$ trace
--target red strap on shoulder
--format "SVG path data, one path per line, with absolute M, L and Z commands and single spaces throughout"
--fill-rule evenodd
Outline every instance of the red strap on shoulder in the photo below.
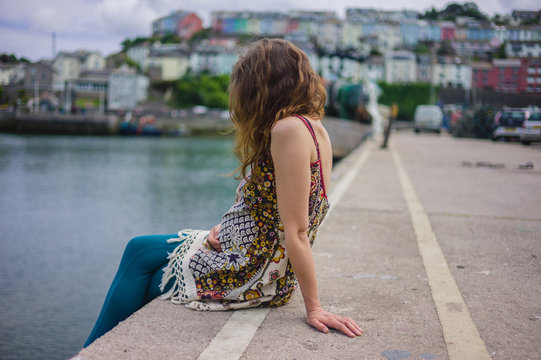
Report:
M 303 122 L 308 129 L 310 133 L 313 138 L 316 148 L 318 157 L 318 161 L 320 159 L 320 155 L 319 146 L 315 132 L 312 126 L 308 120 L 304 117 L 296 114 L 292 116 L 294 116 L 298 118 L 303 121 Z

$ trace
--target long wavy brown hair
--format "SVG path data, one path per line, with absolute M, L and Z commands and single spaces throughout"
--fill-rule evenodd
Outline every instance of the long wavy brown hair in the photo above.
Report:
M 285 40 L 264 38 L 252 44 L 245 54 L 241 56 L 233 68 L 229 90 L 229 107 L 230 115 L 236 131 L 235 151 L 241 163 L 237 169 L 239 173 L 238 178 L 245 178 L 249 167 L 253 168 L 256 164 L 270 154 L 270 144 L 271 130 L 276 121 L 295 114 L 305 115 L 315 119 L 322 119 L 324 115 L 324 105 L 326 101 L 326 92 L 317 73 L 313 70 L 305 53 L 290 42 Z

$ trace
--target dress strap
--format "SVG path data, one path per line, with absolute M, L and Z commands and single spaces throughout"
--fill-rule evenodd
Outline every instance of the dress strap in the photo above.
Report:
M 312 126 L 308 120 L 304 117 L 296 114 L 292 116 L 294 116 L 298 118 L 303 121 L 303 122 L 310 132 L 313 138 L 316 148 L 317 152 L 318 160 L 320 160 L 320 153 L 319 146 L 315 132 Z

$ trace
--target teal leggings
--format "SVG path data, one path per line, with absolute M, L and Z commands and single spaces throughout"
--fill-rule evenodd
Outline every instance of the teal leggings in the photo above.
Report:
M 86 347 L 132 314 L 162 293 L 159 288 L 164 268 L 167 263 L 167 255 L 175 249 L 180 243 L 176 242 L 170 244 L 165 240 L 179 236 L 175 234 L 171 235 L 153 235 L 136 237 L 129 241 L 125 249 L 117 272 L 108 292 L 99 316 L 91 333 L 84 345 Z M 167 293 L 173 282 L 170 282 L 163 291 Z

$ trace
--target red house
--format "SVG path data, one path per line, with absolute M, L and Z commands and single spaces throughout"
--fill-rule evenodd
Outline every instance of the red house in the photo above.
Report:
M 202 21 L 194 12 L 190 13 L 180 10 L 152 21 L 152 36 L 163 36 L 169 34 L 175 34 L 184 39 L 190 39 L 195 32 L 202 30 Z
M 443 22 L 441 25 L 440 30 L 441 28 L 441 34 L 440 34 L 442 42 L 443 41 L 450 41 L 455 39 L 457 31 L 456 26 L 454 23 L 450 22 Z
M 472 64 L 472 86 L 481 89 L 491 89 L 499 92 L 518 93 L 528 92 L 528 59 L 495 59 L 490 63 L 476 63 Z
M 195 33 L 202 30 L 203 28 L 202 24 L 202 20 L 194 13 L 189 13 L 178 21 L 177 26 L 177 34 L 180 38 L 185 39 L 190 39 L 193 35 Z

